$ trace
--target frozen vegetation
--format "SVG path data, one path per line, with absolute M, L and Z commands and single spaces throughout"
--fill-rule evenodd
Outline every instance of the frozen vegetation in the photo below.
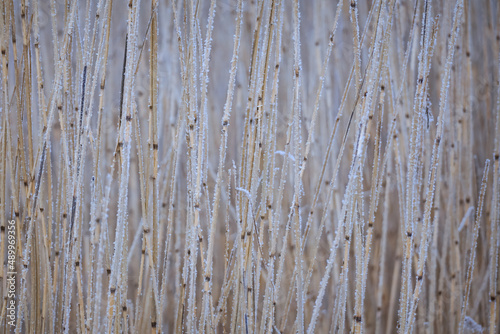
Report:
M 0 333 L 37 333 L 457 333 L 497 333 L 500 323 L 498 270 L 500 238 L 500 4 L 495 0 L 105 0 L 0 0 L 0 284 Z

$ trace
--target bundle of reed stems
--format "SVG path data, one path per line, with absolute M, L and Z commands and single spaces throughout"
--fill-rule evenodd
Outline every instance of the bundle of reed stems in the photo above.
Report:
M 461 333 L 497 333 L 499 326 L 500 168 L 500 4 L 494 0 L 185 0 L 1 0 L 0 5 L 0 294 L 0 332 L 5 333 Z

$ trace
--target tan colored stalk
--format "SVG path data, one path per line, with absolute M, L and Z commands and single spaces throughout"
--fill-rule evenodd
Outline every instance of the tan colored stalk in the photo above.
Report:
M 490 248 L 489 257 L 494 260 L 490 266 L 489 304 L 490 304 L 489 330 L 491 334 L 495 333 L 496 328 L 497 308 L 498 303 L 497 298 L 497 288 L 496 283 L 498 280 L 498 251 L 500 240 L 500 227 L 500 171 L 500 84 L 497 90 L 496 112 L 495 143 L 493 157 L 494 161 L 493 172 L 493 185 L 491 210 L 492 210 L 490 226 Z M 500 75 L 500 65 L 499 70 L 498 75 Z M 500 57 L 498 57 L 499 63 L 500 64 Z

